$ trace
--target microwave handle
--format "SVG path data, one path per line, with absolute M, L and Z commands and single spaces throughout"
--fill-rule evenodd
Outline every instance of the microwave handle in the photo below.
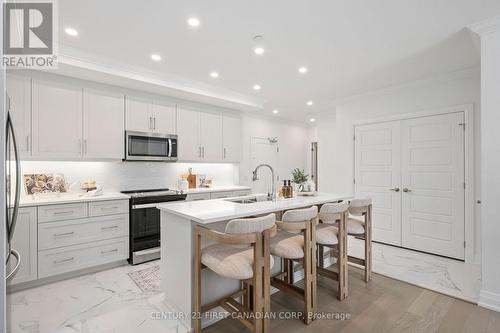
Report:
M 170 137 L 168 140 L 168 157 L 171 157 L 172 155 L 172 140 Z

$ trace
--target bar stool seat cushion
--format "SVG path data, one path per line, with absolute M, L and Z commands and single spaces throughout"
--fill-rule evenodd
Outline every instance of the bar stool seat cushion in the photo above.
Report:
M 316 226 L 316 241 L 318 244 L 327 245 L 334 245 L 338 244 L 338 229 L 335 225 L 329 224 L 321 223 Z
M 347 222 L 347 233 L 349 234 L 356 235 L 363 234 L 365 233 L 364 222 L 356 218 L 350 217 Z
M 253 265 L 254 259 L 253 248 L 250 246 L 242 246 L 226 244 L 215 244 L 207 247 L 202 250 L 201 262 L 206 266 L 219 275 L 228 278 L 243 280 L 249 279 L 253 277 Z M 272 268 L 274 263 L 273 257 L 270 255 L 270 268 Z
M 296 234 L 288 232 L 282 231 L 278 231 L 277 235 L 271 239 L 270 248 L 271 254 L 282 258 L 289 259 L 299 259 L 304 257 L 304 238 L 302 234 Z

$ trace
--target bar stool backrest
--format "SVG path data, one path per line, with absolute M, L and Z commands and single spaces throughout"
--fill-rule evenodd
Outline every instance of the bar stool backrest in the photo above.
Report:
M 224 231 L 229 234 L 241 234 L 261 232 L 268 229 L 272 228 L 275 224 L 276 218 L 275 214 L 272 213 L 263 217 L 251 218 L 233 219 L 228 222 Z
M 361 215 L 368 212 L 368 206 L 370 206 L 372 202 L 371 198 L 367 197 L 361 197 L 359 198 L 355 198 L 350 201 L 349 208 L 349 212 L 354 215 Z
M 313 206 L 308 208 L 303 209 L 299 209 L 289 210 L 284 213 L 282 219 L 283 222 L 302 222 L 310 220 L 317 217 L 318 213 L 318 208 L 317 206 Z
M 333 203 L 329 203 L 323 204 L 320 210 L 319 215 L 319 219 L 324 223 L 328 223 L 333 224 L 342 217 L 341 215 L 348 210 L 349 206 L 349 201 L 342 201 L 344 202 Z

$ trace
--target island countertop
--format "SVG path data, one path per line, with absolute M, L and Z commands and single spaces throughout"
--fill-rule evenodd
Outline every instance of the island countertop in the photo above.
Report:
M 245 203 L 245 204 L 229 201 L 253 197 L 256 195 L 244 197 L 183 202 L 162 203 L 157 205 L 157 208 L 161 210 L 201 224 L 205 224 L 262 214 L 293 209 L 342 200 L 350 199 L 353 195 L 345 195 L 326 193 L 319 193 L 315 196 L 300 196 L 288 199 L 282 199 L 280 198 L 276 201 L 260 201 L 252 203 Z

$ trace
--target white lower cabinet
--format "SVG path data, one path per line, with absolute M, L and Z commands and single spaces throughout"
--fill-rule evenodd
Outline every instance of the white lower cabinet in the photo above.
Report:
M 19 252 L 21 260 L 19 270 L 12 280 L 7 284 L 12 285 L 32 281 L 37 279 L 37 208 L 35 207 L 19 208 L 17 221 L 12 243 L 12 248 Z M 11 272 L 16 263 L 14 258 L 12 258 L 7 268 L 7 272 Z
M 193 194 L 188 194 L 186 197 L 186 201 L 195 201 L 204 200 L 208 200 L 212 197 L 210 197 L 210 193 L 197 193 Z

